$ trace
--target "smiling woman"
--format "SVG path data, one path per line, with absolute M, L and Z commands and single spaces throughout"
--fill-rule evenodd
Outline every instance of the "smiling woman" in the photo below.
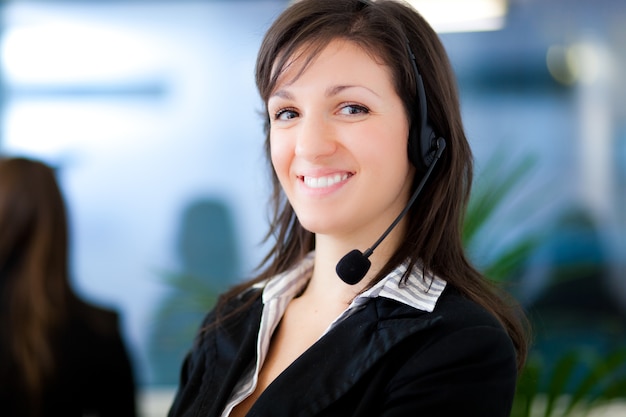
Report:
M 266 150 L 273 169 L 273 215 L 268 236 L 275 239 L 258 276 L 224 294 L 213 312 L 209 313 L 183 366 L 180 387 L 168 416 L 202 415 L 207 416 L 376 416 L 443 415 L 509 416 L 518 371 L 526 359 L 526 342 L 522 314 L 469 263 L 462 247 L 460 226 L 472 178 L 472 156 L 463 130 L 454 77 L 444 49 L 435 32 L 417 12 L 399 1 L 302 0 L 289 7 L 271 26 L 262 43 L 257 60 L 257 86 L 266 106 Z M 366 253 L 368 266 L 361 275 L 346 280 L 337 263 L 355 248 L 364 248 L 377 241 Z
M 268 101 L 271 134 L 270 138 L 271 158 L 276 175 L 302 226 L 309 231 L 318 234 L 318 239 L 329 238 L 344 245 L 343 252 L 374 240 L 403 208 L 410 194 L 413 169 L 408 159 L 406 140 L 409 128 L 409 121 L 401 99 L 396 93 L 390 71 L 386 67 L 374 61 L 366 51 L 351 42 L 334 40 L 304 69 L 302 59 L 292 61 L 277 83 L 276 90 Z M 392 240 L 401 236 L 398 229 L 385 243 L 386 248 L 398 244 Z

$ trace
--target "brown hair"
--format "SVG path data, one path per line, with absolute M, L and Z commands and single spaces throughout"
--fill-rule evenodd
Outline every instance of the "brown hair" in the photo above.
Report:
M 1 348 L 0 361 L 13 367 L 16 372 L 10 378 L 27 394 L 33 408 L 37 410 L 39 398 L 48 378 L 55 372 L 53 337 L 66 319 L 69 304 L 76 299 L 68 281 L 68 261 L 67 257 L 68 235 L 65 205 L 52 169 L 40 162 L 23 158 L 0 159 L 0 262 L 0 323 L 1 339 L 9 344 Z
M 369 285 L 380 280 L 406 259 L 441 277 L 467 297 L 477 302 L 497 317 L 508 332 L 517 350 L 519 368 L 523 365 L 528 350 L 523 313 L 516 308 L 516 304 L 481 275 L 466 258 L 461 236 L 463 217 L 469 198 L 473 172 L 473 157 L 463 128 L 455 76 L 442 43 L 432 28 L 414 9 L 399 1 L 387 0 L 368 2 L 361 0 L 302 0 L 293 4 L 277 18 L 266 34 L 257 57 L 256 82 L 262 99 L 266 103 L 289 59 L 304 49 L 308 63 L 333 39 L 343 39 L 355 43 L 391 69 L 396 90 L 410 115 L 416 114 L 416 80 L 406 45 L 408 41 L 422 77 L 426 94 L 429 121 L 436 133 L 447 140 L 446 150 L 423 189 L 419 200 L 408 213 L 404 242 Z M 314 248 L 314 235 L 302 227 L 281 188 L 276 175 L 272 172 L 273 193 L 271 201 L 273 212 L 267 237 L 276 241 L 263 261 L 260 274 L 253 280 L 234 288 L 222 301 L 218 308 L 227 300 L 255 283 L 283 271 L 296 263 Z M 269 117 L 265 121 L 266 139 L 265 146 L 269 162 Z M 414 184 L 420 179 L 417 172 Z

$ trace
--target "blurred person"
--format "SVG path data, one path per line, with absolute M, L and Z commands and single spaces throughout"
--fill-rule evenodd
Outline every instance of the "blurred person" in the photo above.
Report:
M 462 124 L 454 74 L 438 35 L 413 8 L 397 0 L 302 0 L 292 3 L 273 23 L 264 37 L 257 59 L 256 82 L 265 107 L 266 151 L 273 175 L 272 214 L 268 236 L 275 240 L 257 276 L 224 294 L 213 311 L 209 312 L 182 367 L 180 384 L 169 417 L 284 416 L 456 416 L 509 417 L 515 392 L 517 373 L 526 360 L 527 342 L 524 314 L 512 299 L 484 277 L 468 261 L 461 240 L 462 219 L 472 184 L 472 155 Z
M 32 159 L 4 157 L 0 162 L 0 415 L 9 417 L 86 416 L 135 417 L 136 412 L 134 375 L 127 351 L 119 331 L 118 314 L 89 304 L 79 298 L 71 287 L 68 267 L 68 224 L 65 203 L 52 169 L 43 163 Z

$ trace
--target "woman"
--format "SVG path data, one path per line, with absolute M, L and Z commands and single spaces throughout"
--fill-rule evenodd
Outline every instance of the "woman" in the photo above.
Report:
M 116 313 L 89 305 L 79 299 L 71 288 L 68 275 L 68 233 L 65 206 L 52 169 L 40 162 L 23 158 L 0 158 L 0 291 L 0 414 L 9 417 L 71 416 L 135 417 L 135 390 L 131 365 L 118 328 L 118 318 Z
M 181 385 L 168 416 L 395 416 L 420 415 L 509 416 L 517 373 L 527 354 L 521 315 L 467 261 L 461 242 L 461 221 L 472 179 L 472 157 L 463 129 L 453 73 L 439 38 L 421 16 L 411 8 L 397 1 L 299 0 L 283 12 L 268 30 L 258 54 L 256 81 L 267 111 L 267 153 L 273 166 L 273 218 L 268 235 L 276 240 L 258 277 L 227 292 L 206 319 L 182 370 Z

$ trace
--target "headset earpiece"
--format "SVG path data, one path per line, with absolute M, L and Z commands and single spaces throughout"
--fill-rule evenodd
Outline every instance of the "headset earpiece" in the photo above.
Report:
M 417 123 L 418 121 L 412 122 L 412 124 L 409 135 L 408 146 L 408 153 L 410 162 L 417 168 L 418 172 L 423 174 L 434 161 L 437 150 L 437 136 L 432 128 L 428 124 L 424 132 Z
M 417 169 L 421 173 L 425 173 L 434 160 L 438 149 L 437 142 L 438 137 L 428 121 L 426 96 L 423 81 L 416 64 L 416 59 L 410 47 L 408 38 L 406 42 L 408 52 L 415 75 L 417 103 L 418 110 L 413 114 L 408 141 L 408 155 L 411 162 Z

